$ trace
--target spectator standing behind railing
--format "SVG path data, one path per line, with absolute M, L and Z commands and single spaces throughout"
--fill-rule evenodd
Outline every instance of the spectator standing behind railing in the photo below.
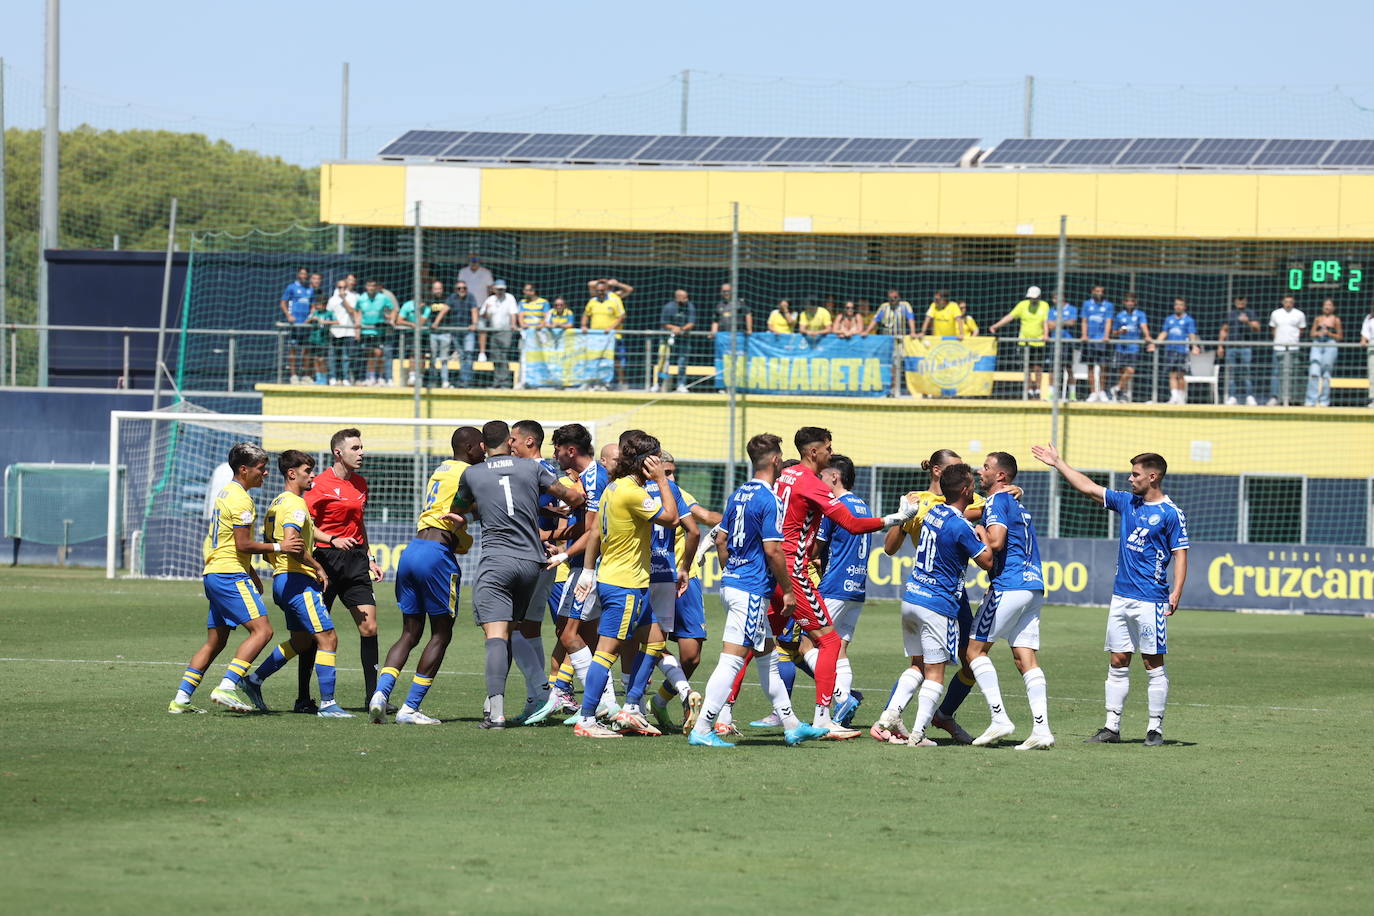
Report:
M 313 369 L 314 381 L 316 385 L 327 385 L 330 380 L 326 370 L 330 352 L 332 336 L 330 332 L 334 321 L 329 310 L 327 301 L 321 294 L 314 298 L 307 324 L 310 329 L 308 338 L 303 349 L 304 358 Z
M 1195 343 L 1191 347 L 1179 341 L 1197 342 L 1198 338 L 1196 322 L 1188 312 L 1186 298 L 1175 297 L 1173 307 L 1173 313 L 1165 317 L 1159 334 L 1149 348 L 1152 353 L 1156 344 L 1168 341 L 1163 350 L 1163 363 L 1169 374 L 1170 395 L 1167 404 L 1187 404 L 1187 386 L 1186 377 L 1188 369 L 1190 351 L 1194 356 L 1202 351 Z
M 523 287 L 523 295 L 518 304 L 518 326 L 522 331 L 541 331 L 547 327 L 547 320 L 550 309 L 550 303 L 538 294 L 536 287 L 530 283 L 525 283 Z
M 339 280 L 327 304 L 330 320 L 329 384 L 334 385 L 352 386 L 353 382 L 353 359 L 358 349 L 359 329 L 355 307 L 356 295 L 348 289 L 347 280 Z
M 980 335 L 980 329 L 976 321 L 969 311 L 968 306 L 966 301 L 959 301 L 957 304 L 960 310 L 961 316 L 963 320 L 963 336 L 966 338 L 974 338 Z
M 935 293 L 926 313 L 922 326 L 920 336 L 932 335 L 936 337 L 963 337 L 963 314 L 958 304 L 950 301 L 946 290 L 940 290 Z
M 383 384 L 390 376 L 387 365 L 388 334 L 394 315 L 392 300 L 380 287 L 376 279 L 367 279 L 364 285 L 364 291 L 358 298 L 355 306 L 359 319 L 361 347 L 361 355 L 365 362 L 365 385 L 372 386 Z
M 892 289 L 887 292 L 887 298 L 878 308 L 874 314 L 867 329 L 868 334 L 878 334 L 892 336 L 915 336 L 914 311 L 910 303 L 902 299 L 898 290 Z
M 1041 298 L 1041 289 L 1035 285 L 1027 289 L 1025 298 L 1021 300 L 1003 317 L 990 326 L 989 333 L 994 335 L 998 329 L 1015 319 L 1020 319 L 1018 347 L 1022 348 L 1023 358 L 1029 369 L 1029 380 L 1025 398 L 1040 398 L 1040 393 L 1050 304 Z
M 491 329 L 488 339 L 493 366 L 493 386 L 503 388 L 511 387 L 512 379 L 509 363 L 516 353 L 515 336 L 519 321 L 519 305 L 515 297 L 507 292 L 506 281 L 498 279 L 491 285 L 492 293 L 481 306 L 479 316 L 485 318 Z
M 591 296 L 585 306 L 581 321 L 581 330 L 617 330 L 624 326 L 626 312 L 623 300 L 634 292 L 632 287 L 613 278 L 601 278 L 587 281 Z M 623 368 L 625 360 L 625 350 L 622 335 L 616 334 L 614 368 L 617 387 L 623 387 Z
M 446 294 L 443 281 L 432 281 L 428 298 L 429 308 L 422 318 L 427 324 L 433 366 L 437 366 L 439 370 L 439 385 L 444 388 L 451 388 L 450 377 L 450 360 L 456 351 L 455 326 L 460 319 L 459 315 L 454 315 Z M 428 382 L 431 386 L 435 380 L 431 377 Z
M 576 326 L 577 316 L 565 299 L 561 296 L 555 298 L 546 319 L 546 326 L 551 334 L 552 344 L 555 349 L 561 350 L 566 341 L 565 331 Z
M 459 383 L 462 388 L 470 388 L 473 384 L 473 363 L 477 355 L 477 330 L 479 302 L 465 280 L 456 280 L 453 292 L 446 299 L 449 310 L 445 320 L 455 338 L 455 351 L 460 357 Z M 461 337 L 461 347 L 456 345 Z
M 813 343 L 819 338 L 830 333 L 833 322 L 833 318 L 829 310 L 821 306 L 813 298 L 805 301 L 805 307 L 797 320 L 797 330 L 810 338 Z
M 656 363 L 655 377 L 650 390 L 656 392 L 670 385 L 668 369 L 675 353 L 677 357 L 676 364 L 677 392 L 688 391 L 686 370 L 690 346 L 689 336 L 696 323 L 696 308 L 685 289 L 676 289 L 672 300 L 665 302 L 661 310 L 660 319 L 661 329 L 667 332 L 668 337 L 660 343 L 660 355 Z
M 781 334 L 787 334 L 794 333 L 796 329 L 797 315 L 791 311 L 789 299 L 780 299 L 776 308 L 770 314 L 767 321 L 767 329 L 770 333 Z
M 1362 323 L 1360 343 L 1366 347 L 1367 357 L 1367 376 L 1369 383 L 1369 397 L 1368 408 L 1374 408 L 1374 303 L 1370 308 Z
M 1104 286 L 1097 285 L 1092 288 L 1089 298 L 1083 302 L 1079 309 L 1081 330 L 1080 338 L 1084 343 L 1084 359 L 1087 364 L 1090 390 L 1087 402 L 1105 402 L 1109 400 L 1106 390 L 1109 384 L 1108 373 L 1111 364 L 1110 341 L 1115 310 L 1114 304 L 1105 298 Z
M 836 316 L 832 330 L 835 335 L 842 339 L 865 336 L 866 324 L 857 312 L 855 302 L 851 300 L 845 300 L 841 313 Z
M 285 287 L 279 304 L 283 316 L 282 320 L 292 325 L 287 342 L 287 357 L 291 383 L 300 383 L 303 368 L 305 375 L 309 375 L 309 358 L 307 354 L 311 331 L 307 324 L 311 316 L 313 295 L 309 282 L 310 273 L 306 267 L 299 267 L 296 273 L 296 278 Z
M 1077 400 L 1077 391 L 1074 378 L 1074 368 L 1080 358 L 1080 346 L 1079 312 L 1077 307 L 1067 302 L 1062 302 L 1056 307 L 1052 307 L 1048 318 L 1047 329 L 1051 344 L 1057 338 L 1061 343 L 1061 377 L 1056 383 L 1062 385 L 1062 396 L 1068 400 Z M 1054 358 L 1053 352 L 1047 346 L 1045 357 L 1052 365 Z
M 1143 355 L 1139 341 L 1150 338 L 1147 316 L 1139 309 L 1135 295 L 1128 295 L 1123 298 L 1123 308 L 1113 317 L 1112 334 L 1117 340 L 1112 362 L 1119 372 L 1117 384 L 1110 389 L 1111 400 L 1131 401 L 1132 381 Z
M 491 295 L 494 278 L 492 272 L 482 265 L 478 253 L 470 253 L 467 265 L 459 271 L 456 281 L 465 284 L 479 306 Z M 478 360 L 486 362 L 487 333 L 485 328 L 481 328 L 478 333 Z
M 411 364 L 407 382 L 408 386 L 415 384 L 418 372 L 423 373 L 430 348 L 429 333 L 428 306 L 422 307 L 418 316 L 415 300 L 407 300 L 398 308 L 394 324 L 401 338 L 406 341 L 406 351 L 411 353 Z M 418 352 L 414 352 L 415 328 L 419 326 L 419 337 Z
M 1271 380 L 1271 395 L 1267 406 L 1278 406 L 1281 402 L 1285 407 L 1297 403 L 1297 386 L 1296 371 L 1301 333 L 1307 326 L 1306 315 L 1297 307 L 1294 296 L 1283 296 L 1280 307 L 1271 313 L 1269 325 L 1273 332 L 1273 364 Z
M 1315 343 L 1310 352 L 1309 377 L 1305 403 L 1309 406 L 1329 407 L 1331 398 L 1331 379 L 1339 349 L 1334 345 L 1341 341 L 1343 336 L 1342 321 L 1336 313 L 1335 301 L 1329 298 L 1322 301 L 1321 311 L 1312 323 L 1311 336 Z
M 753 314 L 742 299 L 731 300 L 731 284 L 725 283 L 720 286 L 720 301 L 716 304 L 711 330 L 712 336 L 722 331 L 730 332 L 737 313 L 739 322 L 736 331 L 746 334 L 753 334 Z
M 1226 405 L 1237 405 L 1242 397 L 1247 405 L 1254 407 L 1257 403 L 1254 393 L 1253 372 L 1253 348 L 1248 345 L 1257 340 L 1264 330 L 1248 307 L 1248 297 L 1241 296 L 1234 299 L 1234 303 L 1219 331 L 1218 359 L 1223 359 L 1226 367 L 1228 395 L 1225 400 Z

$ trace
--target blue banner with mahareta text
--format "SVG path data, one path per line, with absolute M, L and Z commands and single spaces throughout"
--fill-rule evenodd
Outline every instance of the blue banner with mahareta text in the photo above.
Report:
M 892 389 L 893 338 L 884 336 L 841 339 L 830 334 L 813 338 L 803 334 L 758 333 L 736 336 L 733 348 L 730 333 L 715 334 L 716 387 L 726 389 L 734 380 L 737 390 L 753 393 L 785 394 L 802 393 L 882 397 Z

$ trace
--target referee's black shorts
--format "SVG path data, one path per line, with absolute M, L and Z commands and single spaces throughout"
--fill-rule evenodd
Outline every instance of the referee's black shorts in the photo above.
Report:
M 312 553 L 324 569 L 329 579 L 329 584 L 323 595 L 327 607 L 332 611 L 334 600 L 339 597 L 347 607 L 375 606 L 376 602 L 370 570 L 368 549 L 364 546 L 342 549 L 316 545 Z

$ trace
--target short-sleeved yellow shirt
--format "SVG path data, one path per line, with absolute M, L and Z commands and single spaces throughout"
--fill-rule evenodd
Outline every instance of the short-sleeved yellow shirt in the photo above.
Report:
M 626 588 L 647 588 L 650 582 L 649 574 L 653 520 L 662 512 L 662 505 L 630 476 L 611 481 L 600 497 L 599 519 L 601 531 L 600 557 L 597 569 L 598 582 Z
M 1045 326 L 1050 314 L 1050 305 L 1044 300 L 1035 300 L 1023 299 L 1014 306 L 1011 313 L 1012 317 L 1020 319 L 1019 338 L 1030 339 L 1029 346 L 1044 346 Z
M 287 527 L 295 527 L 304 541 L 306 557 L 310 555 L 314 541 L 314 527 L 303 497 L 286 490 L 276 497 L 269 506 L 264 519 L 264 540 L 268 543 L 278 543 L 282 538 L 282 534 Z M 269 555 L 268 560 L 274 575 L 293 573 L 315 574 L 314 567 L 292 553 L 280 552 Z
M 804 310 L 798 317 L 798 331 L 818 331 L 827 329 L 832 325 L 833 321 L 831 314 L 826 308 L 820 306 L 812 316 L 808 317 Z
M 595 297 L 589 299 L 584 309 L 584 313 L 589 319 L 588 326 L 590 330 L 604 330 L 611 329 L 615 324 L 616 320 L 624 316 L 625 310 L 622 299 L 616 293 L 608 293 L 605 300 L 601 300 Z
M 247 528 L 252 531 L 256 516 L 255 506 L 252 498 L 238 481 L 232 479 L 216 496 L 214 514 L 206 537 L 203 542 L 204 574 L 219 573 L 244 573 L 250 570 L 250 555 L 237 552 L 234 536 L 234 528 Z
M 961 316 L 961 310 L 955 302 L 948 302 L 942 307 L 933 302 L 929 305 L 926 315 L 932 319 L 931 334 L 938 337 L 949 336 L 956 336 L 958 332 L 958 320 Z
M 793 322 L 779 310 L 775 308 L 769 316 L 767 324 L 768 331 L 779 334 L 787 334 L 793 332 Z
M 417 521 L 417 531 L 429 528 L 439 529 L 452 535 L 456 553 L 465 554 L 472 546 L 473 538 L 466 528 L 442 517 L 452 511 L 452 507 L 463 472 L 470 465 L 456 459 L 449 459 L 442 462 L 431 475 L 426 485 L 424 505 Z

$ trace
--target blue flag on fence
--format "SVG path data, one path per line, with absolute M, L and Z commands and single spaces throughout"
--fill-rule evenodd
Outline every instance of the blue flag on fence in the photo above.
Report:
M 584 331 L 571 329 L 527 329 L 522 331 L 522 354 L 524 387 L 570 388 L 594 384 L 609 384 L 614 378 L 615 337 L 611 331 Z
M 831 335 L 815 338 L 800 334 L 758 333 L 737 337 L 732 367 L 731 335 L 723 332 L 714 337 L 717 388 L 727 388 L 732 377 L 737 381 L 737 390 L 755 393 L 802 393 L 861 396 L 883 396 L 892 388 L 893 337 L 879 336 L 842 339 Z

